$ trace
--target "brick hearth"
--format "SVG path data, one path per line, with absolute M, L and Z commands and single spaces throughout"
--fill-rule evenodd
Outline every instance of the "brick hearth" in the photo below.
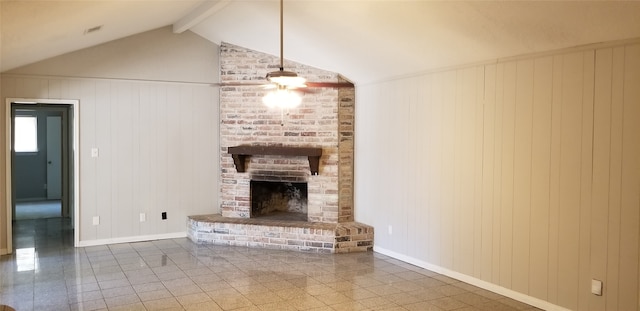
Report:
M 297 221 L 287 221 L 264 219 L 222 217 L 221 215 L 189 216 L 188 229 L 188 238 L 197 243 L 208 243 L 239 246 L 266 248 L 325 253 L 339 253 L 371 250 L 373 245 L 373 228 L 356 222 L 336 223 L 317 223 Z
M 254 246 L 326 252 L 337 252 L 371 250 L 373 243 L 373 227 L 354 222 L 353 204 L 354 114 L 355 93 L 353 88 L 329 89 L 313 89 L 314 93 L 304 95 L 302 105 L 289 111 L 271 110 L 261 103 L 266 90 L 257 87 L 234 87 L 220 88 L 220 164 L 221 172 L 220 205 L 221 215 L 189 216 L 189 236 L 196 242 Z M 307 182 L 308 196 L 307 222 L 262 220 L 251 217 L 250 180 L 297 182 Z M 278 70 L 279 58 L 222 42 L 220 55 L 221 82 L 265 81 L 264 77 L 268 72 Z M 321 152 L 317 175 L 311 173 L 309 157 L 272 154 L 252 154 L 241 160 L 237 157 L 235 164 L 228 148 L 238 146 L 276 146 L 288 148 L 320 148 Z M 331 82 L 346 81 L 337 74 L 291 62 L 285 61 L 285 68 L 313 82 Z M 240 169 L 234 165 L 239 161 L 244 162 Z

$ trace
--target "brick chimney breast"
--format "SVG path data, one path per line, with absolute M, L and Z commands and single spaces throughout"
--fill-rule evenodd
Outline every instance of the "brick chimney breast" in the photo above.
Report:
M 251 179 L 297 182 L 306 182 L 308 186 L 308 222 L 337 223 L 353 221 L 353 172 L 355 92 L 353 88 L 345 89 L 319 88 L 311 89 L 315 92 L 305 94 L 299 107 L 286 111 L 267 108 L 262 102 L 262 97 L 269 91 L 257 86 L 241 87 L 220 87 L 220 121 L 221 213 L 223 217 L 251 218 L 250 193 L 250 183 Z M 265 77 L 267 73 L 278 69 L 279 58 L 224 42 L 220 45 L 221 82 L 266 82 Z M 308 157 L 303 156 L 273 155 L 252 155 L 244 160 L 244 172 L 239 172 L 227 148 L 246 145 L 255 146 L 310 147 L 322 149 L 317 176 L 311 174 Z M 346 81 L 337 74 L 285 60 L 285 69 L 314 82 L 341 82 Z

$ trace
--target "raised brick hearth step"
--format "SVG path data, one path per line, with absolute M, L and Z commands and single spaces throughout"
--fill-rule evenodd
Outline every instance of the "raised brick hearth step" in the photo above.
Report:
M 370 226 L 356 222 L 336 223 L 327 223 L 296 221 L 284 221 L 255 218 L 234 218 L 224 217 L 219 214 L 189 216 L 187 222 L 188 236 L 194 243 L 230 245 L 311 252 L 338 253 L 370 251 L 373 247 L 374 228 Z

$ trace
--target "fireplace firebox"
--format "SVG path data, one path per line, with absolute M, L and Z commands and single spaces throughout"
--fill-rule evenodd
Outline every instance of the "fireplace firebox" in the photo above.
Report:
M 264 217 L 280 220 L 290 220 L 307 221 L 307 206 L 308 196 L 307 183 L 293 182 L 281 182 L 250 180 L 250 187 L 251 218 Z

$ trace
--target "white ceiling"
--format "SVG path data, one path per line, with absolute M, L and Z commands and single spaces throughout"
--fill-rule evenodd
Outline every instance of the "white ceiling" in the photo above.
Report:
M 284 0 L 284 58 L 343 74 L 356 83 L 366 83 L 446 67 L 606 41 L 640 38 L 640 1 L 438 1 L 362 0 Z M 1 0 L 1 49 L 0 68 L 2 72 L 44 59 L 127 36 L 172 24 L 181 30 L 188 29 L 216 43 L 223 41 L 275 55 L 279 53 L 279 2 L 274 0 L 171 0 L 111 1 L 89 0 L 67 1 Z M 84 35 L 85 29 L 103 24 L 102 30 Z

